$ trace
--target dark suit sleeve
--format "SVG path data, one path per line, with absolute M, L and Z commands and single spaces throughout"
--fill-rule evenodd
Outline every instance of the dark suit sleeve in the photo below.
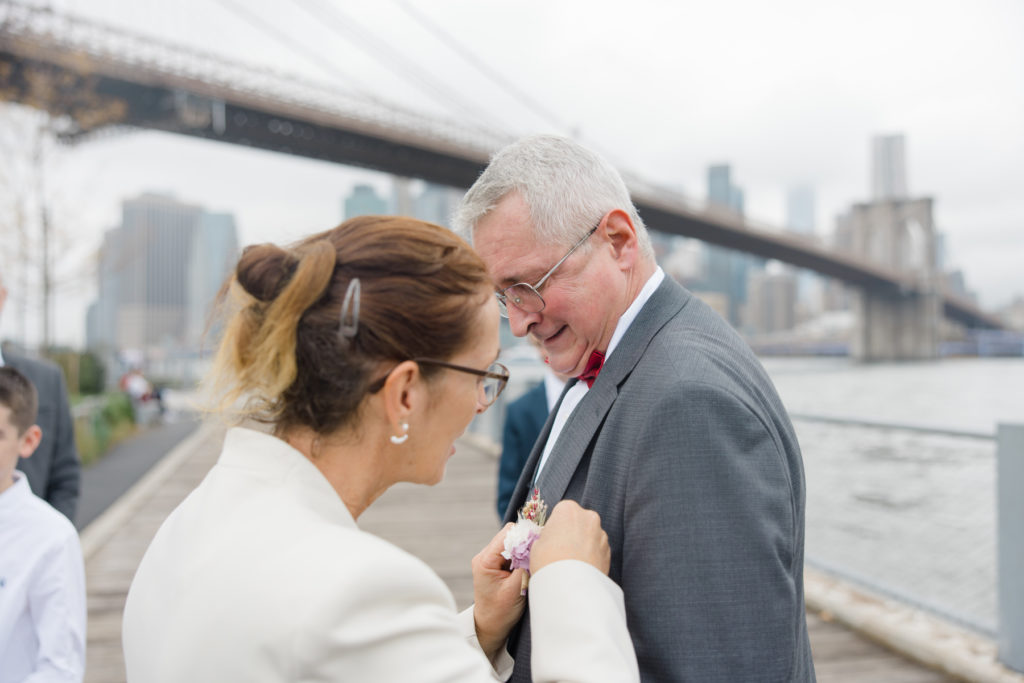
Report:
M 513 401 L 507 411 L 502 440 L 502 448 L 499 465 L 497 500 L 497 507 L 499 518 L 503 517 L 521 473 L 537 437 L 522 403 Z
M 53 458 L 50 468 L 45 498 L 55 508 L 74 523 L 80 488 L 80 463 L 74 438 L 74 429 L 68 393 L 63 374 L 58 367 L 51 367 L 43 391 L 52 392 L 50 400 L 53 404 L 56 411 L 56 415 L 53 437 L 54 441 Z
M 653 680 L 748 681 L 792 681 L 802 614 L 797 573 L 802 572 L 796 502 L 801 493 L 791 486 L 783 447 L 771 427 L 744 400 L 713 384 L 689 383 L 679 390 L 652 396 L 649 404 L 636 409 L 638 443 L 618 445 L 632 456 L 625 495 L 621 573 L 628 618 L 641 668 Z

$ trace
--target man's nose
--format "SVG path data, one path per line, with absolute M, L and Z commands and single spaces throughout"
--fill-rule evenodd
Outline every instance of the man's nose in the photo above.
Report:
M 529 331 L 530 326 L 538 322 L 543 318 L 541 312 L 526 312 L 513 305 L 509 305 L 507 309 L 510 328 L 515 337 L 525 337 Z

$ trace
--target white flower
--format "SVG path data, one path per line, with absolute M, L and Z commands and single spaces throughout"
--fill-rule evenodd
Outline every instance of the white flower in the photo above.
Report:
M 502 556 L 506 559 L 511 559 L 516 556 L 528 555 L 528 550 L 534 540 L 540 535 L 541 527 L 531 520 L 520 519 L 506 534 Z

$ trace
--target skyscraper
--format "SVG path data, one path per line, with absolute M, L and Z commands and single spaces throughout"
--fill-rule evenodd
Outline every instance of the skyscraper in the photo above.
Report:
M 388 202 L 385 198 L 379 196 L 373 186 L 365 184 L 358 184 L 353 187 L 351 194 L 343 201 L 343 220 L 362 215 L 381 215 L 390 213 Z
M 747 326 L 750 331 L 756 334 L 763 334 L 788 330 L 794 328 L 795 322 L 797 283 L 792 273 L 784 270 L 773 272 L 763 270 L 751 274 L 748 284 Z
M 901 133 L 892 135 L 877 135 L 872 140 L 872 165 L 871 184 L 873 201 L 894 200 L 906 199 L 908 195 L 905 152 L 905 138 Z
M 414 199 L 414 213 L 417 218 L 450 228 L 450 219 L 452 214 L 457 207 L 465 191 L 446 186 L 427 182 L 418 196 Z
M 786 210 L 786 227 L 791 231 L 808 235 L 813 234 L 815 225 L 815 196 L 813 187 L 805 185 L 791 187 L 787 193 Z
M 100 254 L 98 299 L 88 321 L 89 346 L 95 348 L 143 350 L 158 346 L 180 347 L 192 343 L 217 289 L 229 271 L 237 251 L 234 221 L 229 214 L 207 214 L 201 207 L 156 194 L 146 194 L 122 203 L 122 224 L 106 232 Z
M 751 267 L 763 263 L 763 259 L 757 259 L 746 254 L 716 246 L 706 247 L 704 290 L 726 294 L 728 301 L 728 320 L 735 326 L 739 327 L 741 322 L 741 311 L 747 299 L 747 276 Z M 728 209 L 740 216 L 744 213 L 744 191 L 731 182 L 731 168 L 729 164 L 716 164 L 708 167 L 707 176 L 708 190 L 707 199 L 709 206 Z
M 230 272 L 238 256 L 239 248 L 233 214 L 203 212 L 200 216 L 196 234 L 188 265 L 188 284 L 186 314 L 187 318 L 186 342 L 190 348 L 199 348 L 205 341 L 205 348 L 210 349 L 216 330 L 206 328 L 214 301 L 225 279 Z M 205 332 L 210 332 L 210 339 L 204 339 Z

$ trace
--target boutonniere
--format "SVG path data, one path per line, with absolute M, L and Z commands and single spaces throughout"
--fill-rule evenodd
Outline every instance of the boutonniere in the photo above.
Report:
M 539 489 L 534 489 L 531 497 L 519 512 L 517 521 L 506 534 L 502 556 L 510 561 L 510 569 L 522 568 L 526 570 L 523 576 L 521 588 L 521 594 L 526 595 L 529 579 L 530 551 L 533 543 L 540 535 L 547 516 L 547 505 L 539 498 Z

